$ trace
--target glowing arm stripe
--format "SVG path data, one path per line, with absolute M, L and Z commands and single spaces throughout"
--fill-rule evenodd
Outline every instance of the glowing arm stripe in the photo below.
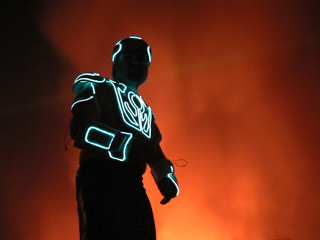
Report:
M 72 104 L 71 109 L 72 111 L 73 108 L 77 103 L 89 101 L 89 100 L 93 99 L 93 96 L 91 96 L 85 99 L 81 99 L 76 101 Z
M 104 149 L 109 150 L 112 142 L 115 136 L 116 135 L 108 131 L 104 130 L 101 129 L 97 127 L 92 126 L 88 128 L 86 133 L 85 136 L 85 142 L 94 146 Z M 102 133 L 100 134 L 104 136 L 102 137 L 106 137 L 106 142 L 104 143 L 97 143 L 99 142 L 92 140 L 94 139 L 90 140 L 91 135 L 95 133 L 94 132 Z
M 172 172 L 167 175 L 168 178 L 172 181 L 175 186 L 177 190 L 176 197 L 179 193 L 179 189 L 176 179 L 174 175 L 174 167 L 172 166 L 170 166 Z
M 128 145 L 131 141 L 132 137 L 132 133 L 114 131 L 114 132 L 104 129 L 99 128 L 95 126 L 90 126 L 86 131 L 84 139 L 85 143 L 96 147 L 102 149 L 107 150 L 110 158 L 120 161 L 126 161 L 128 152 Z M 122 139 L 119 145 L 118 143 L 115 150 L 111 150 L 113 142 L 116 137 L 116 134 L 121 134 Z
M 90 97 L 83 99 L 78 100 L 73 103 L 71 107 L 71 111 L 75 105 L 76 104 L 82 102 L 88 101 L 94 98 L 94 96 L 90 96 Z M 96 93 L 95 88 L 93 84 L 94 83 L 90 83 L 90 87 L 91 85 L 93 95 L 97 94 Z

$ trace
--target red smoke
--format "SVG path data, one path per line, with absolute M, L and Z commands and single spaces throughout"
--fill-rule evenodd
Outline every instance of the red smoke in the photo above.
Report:
M 61 81 L 61 94 L 67 94 L 72 99 L 71 86 L 76 75 L 88 71 L 98 72 L 107 77 L 111 77 L 111 51 L 117 41 L 131 35 L 141 36 L 151 45 L 153 54 L 148 82 L 141 88 L 140 93 L 152 108 L 163 136 L 162 146 L 168 158 L 172 160 L 183 158 L 190 162 L 186 168 L 177 168 L 177 175 L 181 188 L 181 194 L 166 206 L 159 205 L 161 197 L 148 171 L 145 175 L 145 185 L 153 206 L 156 222 L 158 239 L 185 240 L 205 239 L 216 240 L 259 240 L 288 239 L 313 240 L 320 239 L 317 219 L 320 214 L 319 201 L 319 115 L 319 56 L 320 52 L 319 9 L 302 2 L 272 1 L 70 1 L 47 3 L 45 12 L 41 16 L 41 27 L 61 57 L 65 58 L 72 68 L 65 71 L 64 77 Z M 77 239 L 77 221 L 75 209 L 63 209 L 66 216 L 50 231 L 51 222 L 43 220 L 43 239 Z M 77 166 L 77 150 L 71 150 L 63 156 L 70 167 L 70 180 L 72 184 Z M 66 124 L 69 117 L 62 117 Z M 50 214 L 56 214 L 54 208 Z

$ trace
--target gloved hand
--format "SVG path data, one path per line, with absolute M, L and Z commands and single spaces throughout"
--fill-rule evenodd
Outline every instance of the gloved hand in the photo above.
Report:
M 179 194 L 179 187 L 176 179 L 174 175 L 174 167 L 172 163 L 168 159 L 164 158 L 160 158 L 155 161 L 151 166 L 151 172 L 158 187 L 161 193 L 164 197 L 164 199 L 162 199 L 161 204 L 165 204 L 169 202 L 170 200 Z
M 169 202 L 172 198 L 176 197 L 176 196 L 178 192 L 176 191 L 178 191 L 176 186 L 171 179 L 166 177 L 161 179 L 158 184 L 158 187 L 161 193 L 164 197 L 161 202 L 162 206 L 163 205 Z M 175 179 L 176 184 L 177 184 L 177 180 Z

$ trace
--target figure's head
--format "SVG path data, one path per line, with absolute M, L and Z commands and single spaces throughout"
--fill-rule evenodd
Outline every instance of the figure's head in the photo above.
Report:
M 152 58 L 151 53 L 151 49 L 149 45 L 143 40 L 139 37 L 131 37 L 120 40 L 116 45 L 113 50 L 112 59 L 113 63 L 112 74 L 113 79 L 116 81 L 122 82 L 128 85 L 133 85 L 137 87 L 144 83 L 146 81 L 148 74 L 148 69 Z

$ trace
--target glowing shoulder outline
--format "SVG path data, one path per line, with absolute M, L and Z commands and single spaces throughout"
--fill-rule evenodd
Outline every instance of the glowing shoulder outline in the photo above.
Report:
M 84 74 L 80 74 L 75 80 L 73 85 L 75 86 L 77 84 L 81 82 L 99 83 L 102 83 L 106 81 L 106 79 L 102 77 L 99 73 L 82 73 Z M 101 80 L 95 79 L 90 77 L 100 77 L 101 77 Z M 87 77 L 88 75 L 89 77 Z
M 96 91 L 94 86 L 91 82 L 90 84 L 92 91 L 92 95 L 90 97 L 86 98 L 82 98 L 78 100 L 75 99 L 75 100 L 72 105 L 71 108 L 71 112 L 72 110 L 76 104 L 83 102 L 86 102 L 94 98 Z

